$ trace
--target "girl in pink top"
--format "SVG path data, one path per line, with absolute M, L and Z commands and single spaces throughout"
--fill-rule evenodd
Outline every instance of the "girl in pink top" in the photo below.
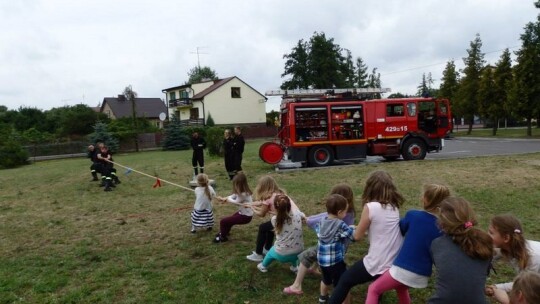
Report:
M 355 240 L 361 240 L 367 232 L 370 246 L 369 244 L 368 254 L 362 259 L 349 268 L 341 277 L 330 299 L 329 303 L 341 304 L 346 300 L 351 288 L 357 285 L 372 281 L 389 269 L 399 250 L 403 240 L 399 227 L 399 207 L 404 203 L 404 199 L 397 189 L 390 175 L 384 171 L 376 171 L 371 173 L 366 182 L 362 196 L 363 210 L 354 235 Z

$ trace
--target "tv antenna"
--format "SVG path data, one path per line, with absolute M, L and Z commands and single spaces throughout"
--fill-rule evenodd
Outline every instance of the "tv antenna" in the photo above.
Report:
M 189 52 L 192 54 L 197 54 L 198 68 L 200 71 L 200 55 L 203 54 L 209 54 L 207 53 L 201 52 L 200 50 L 204 48 L 209 48 L 208 47 L 203 47 L 205 46 L 201 47 L 196 47 L 196 52 Z

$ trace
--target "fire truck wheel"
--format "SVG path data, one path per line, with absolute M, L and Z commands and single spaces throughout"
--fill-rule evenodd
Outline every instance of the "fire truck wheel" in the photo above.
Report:
M 424 142 L 420 139 L 418 138 L 409 138 L 404 144 L 402 148 L 402 155 L 405 160 L 421 160 L 425 158 L 426 154 L 426 146 Z
M 312 166 L 317 167 L 330 165 L 333 161 L 334 156 L 331 148 L 327 146 L 316 146 L 310 149 L 308 158 L 309 160 L 309 164 Z

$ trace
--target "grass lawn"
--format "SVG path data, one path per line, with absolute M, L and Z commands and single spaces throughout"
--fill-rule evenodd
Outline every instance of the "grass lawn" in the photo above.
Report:
M 540 128 L 533 126 L 531 130 L 533 136 L 529 137 L 527 135 L 527 130 L 525 127 L 507 128 L 499 128 L 495 136 L 492 135 L 492 128 L 473 128 L 471 134 L 469 135 L 466 134 L 468 130 L 468 126 L 460 126 L 454 129 L 455 136 L 472 137 L 484 137 L 507 138 L 525 138 L 540 139 Z
M 69 159 L 40 162 L 16 169 L 0 171 L 0 303 L 313 303 L 317 301 L 319 277 L 309 275 L 304 282 L 304 296 L 295 297 L 282 295 L 281 290 L 293 282 L 294 276 L 285 264 L 273 263 L 267 273 L 258 272 L 255 264 L 245 258 L 254 248 L 258 224 L 265 220 L 257 218 L 247 225 L 233 227 L 229 243 L 217 244 L 210 242 L 218 227 L 211 232 L 190 233 L 190 213 L 194 200 L 194 193 L 166 184 L 159 188 L 151 188 L 155 180 L 133 172 L 125 176 L 125 169 L 117 167 L 122 184 L 108 194 L 90 180 L 89 159 Z M 422 183 L 437 182 L 449 185 L 455 194 L 471 201 L 484 229 L 491 216 L 510 211 L 523 221 L 526 238 L 540 240 L 540 153 L 515 156 L 502 156 L 432 161 L 400 161 L 278 173 L 258 159 L 258 148 L 262 141 L 247 141 L 243 165 L 253 190 L 259 176 L 271 173 L 307 215 L 324 211 L 322 200 L 334 184 L 344 181 L 352 185 L 358 203 L 366 176 L 373 170 L 387 170 L 393 177 L 408 202 L 400 213 L 420 206 L 419 198 Z M 169 152 L 155 151 L 114 155 L 115 162 L 184 186 L 191 178 L 191 151 Z M 230 189 L 222 159 L 206 157 L 206 171 L 216 182 L 218 195 L 229 195 Z M 363 241 L 351 245 L 347 257 L 348 264 L 354 263 L 366 253 L 367 243 Z M 412 303 L 424 303 L 434 289 L 432 281 L 428 289 L 411 289 Z M 502 265 L 497 267 L 497 275 L 489 278 L 490 282 L 508 281 L 514 274 Z M 216 219 L 234 213 L 234 206 L 215 206 Z M 366 286 L 358 286 L 353 291 L 354 303 L 363 303 Z M 305 246 L 316 244 L 316 235 L 305 227 Z M 395 295 L 392 291 L 384 298 L 383 303 L 396 303 Z

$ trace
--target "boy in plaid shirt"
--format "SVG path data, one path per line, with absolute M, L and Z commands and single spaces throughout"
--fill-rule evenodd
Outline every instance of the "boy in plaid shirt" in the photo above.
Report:
M 317 251 L 317 259 L 323 275 L 320 287 L 320 292 L 319 303 L 325 303 L 328 299 L 328 291 L 330 285 L 336 286 L 341 276 L 346 271 L 346 265 L 344 261 L 345 252 L 350 241 L 354 241 L 354 228 L 349 226 L 342 220 L 347 215 L 348 204 L 346 199 L 342 196 L 338 194 L 331 194 L 326 201 L 328 216 L 321 221 L 317 229 L 318 242 Z M 343 302 L 349 304 L 349 297 Z

